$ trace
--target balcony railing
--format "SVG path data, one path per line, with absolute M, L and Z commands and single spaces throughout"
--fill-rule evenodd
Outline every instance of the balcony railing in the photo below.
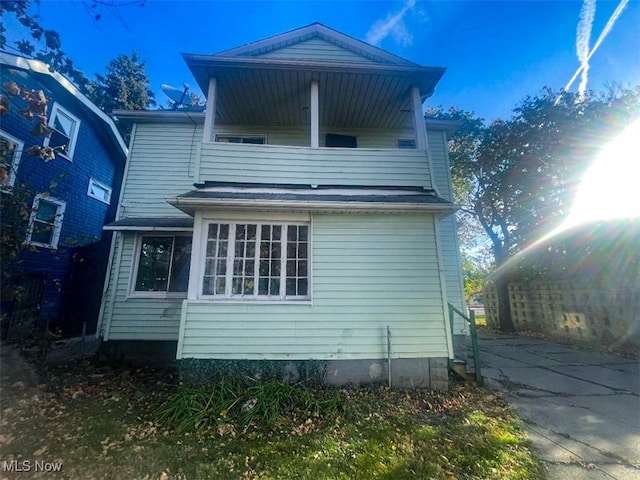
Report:
M 332 148 L 317 148 L 271 145 L 260 145 L 213 143 L 203 143 L 196 176 L 199 182 L 210 181 L 313 184 L 324 185 L 416 186 L 432 188 L 427 156 L 425 151 L 396 149 Z

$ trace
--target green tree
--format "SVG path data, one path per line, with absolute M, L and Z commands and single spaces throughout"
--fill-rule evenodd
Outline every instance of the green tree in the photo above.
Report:
M 500 324 L 502 330 L 508 331 L 513 329 L 509 307 L 507 284 L 517 273 L 508 261 L 531 244 L 558 226 L 566 217 L 581 175 L 590 164 L 601 147 L 618 133 L 633 118 L 637 117 L 640 106 L 640 86 L 633 89 L 613 89 L 601 94 L 590 93 L 581 101 L 576 94 L 556 92 L 545 88 L 538 95 L 526 98 L 514 109 L 512 118 L 507 121 L 497 120 L 486 126 L 471 114 L 457 110 L 433 112 L 435 117 L 462 121 L 461 132 L 453 137 L 451 143 L 451 158 L 456 200 L 464 206 L 464 212 L 475 218 L 491 241 L 492 251 L 497 269 L 494 278 L 498 293 Z
M 96 74 L 96 82 L 93 83 L 88 96 L 96 105 L 109 115 L 115 110 L 143 110 L 156 104 L 154 92 L 149 88 L 150 81 L 146 73 L 146 65 L 135 50 L 131 55 L 121 54 L 109 62 L 104 75 Z M 127 142 L 131 131 L 130 126 L 119 123 L 117 125 L 120 132 Z

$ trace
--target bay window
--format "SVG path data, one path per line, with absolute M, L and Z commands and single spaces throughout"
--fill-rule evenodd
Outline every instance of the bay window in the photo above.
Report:
M 304 300 L 310 298 L 309 279 L 309 226 L 296 224 L 250 223 L 209 223 L 206 227 L 206 242 L 204 272 L 202 280 L 202 296 L 226 299 Z

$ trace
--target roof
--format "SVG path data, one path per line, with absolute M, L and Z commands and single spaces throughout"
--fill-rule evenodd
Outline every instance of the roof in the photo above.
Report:
M 434 213 L 447 215 L 453 213 L 458 207 L 436 195 L 434 191 L 415 187 L 381 187 L 342 185 L 265 184 L 220 182 L 207 182 L 197 185 L 195 190 L 167 199 L 169 203 L 189 214 L 193 214 L 195 210 L 208 208 L 243 209 L 283 209 L 303 211 L 396 211 L 430 211 Z
M 112 141 L 114 145 L 125 158 L 128 153 L 128 149 L 116 127 L 114 121 L 83 94 L 78 89 L 74 84 L 62 75 L 56 72 L 50 70 L 49 66 L 41 61 L 27 58 L 11 54 L 4 52 L 0 52 L 0 65 L 7 66 L 27 70 L 38 76 L 39 80 L 46 82 L 53 82 L 61 87 L 72 96 L 76 98 L 83 109 L 90 115 L 106 127 L 104 131 Z
M 214 56 L 243 56 L 248 57 L 261 55 L 304 41 L 315 38 L 319 38 L 341 47 L 365 58 L 370 58 L 373 62 L 393 65 L 418 66 L 419 65 L 379 48 L 330 28 L 318 22 L 283 33 L 224 51 Z
M 131 231 L 191 231 L 193 228 L 193 217 L 181 217 L 127 217 L 108 224 L 103 227 L 104 230 Z
M 309 85 L 316 81 L 319 86 L 321 124 L 336 127 L 347 126 L 353 128 L 403 128 L 411 124 L 411 89 L 417 87 L 423 100 L 432 95 L 445 70 L 441 67 L 419 65 L 317 23 L 215 54 L 182 54 L 203 93 L 208 94 L 210 78 L 216 78 L 216 122 L 226 124 L 277 125 L 284 126 L 309 124 Z M 313 44 L 312 40 L 321 40 L 321 46 Z

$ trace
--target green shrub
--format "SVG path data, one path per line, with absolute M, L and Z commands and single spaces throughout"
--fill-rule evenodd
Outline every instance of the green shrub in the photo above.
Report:
M 198 387 L 179 386 L 177 393 L 166 403 L 157 409 L 155 413 L 159 421 L 165 421 L 180 432 L 231 422 L 243 426 L 254 423 L 265 426 L 271 426 L 280 418 L 287 416 L 299 418 L 313 416 L 327 417 L 335 414 L 342 405 L 341 392 L 319 389 L 313 389 L 301 384 L 292 385 L 287 383 L 272 380 L 260 381 L 245 377 L 229 376 L 222 378 L 215 383 Z

